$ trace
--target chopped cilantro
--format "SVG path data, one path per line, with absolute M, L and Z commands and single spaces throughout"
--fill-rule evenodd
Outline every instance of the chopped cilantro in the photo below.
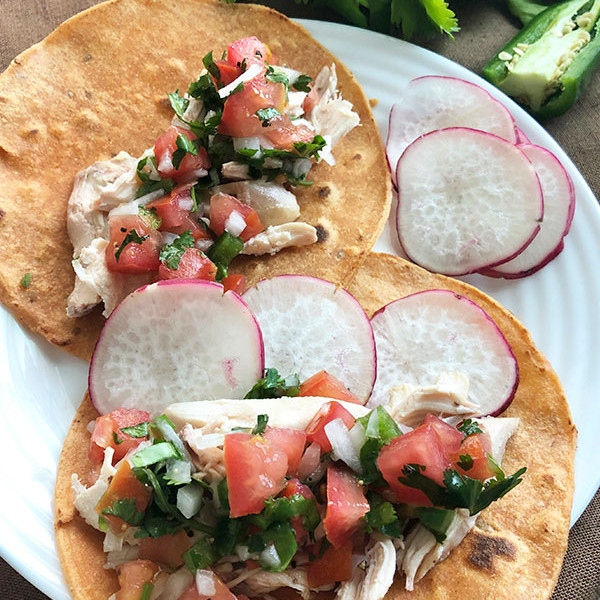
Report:
M 123 439 L 118 437 L 117 433 L 113 431 L 113 440 L 116 445 L 120 445 L 124 441 Z
M 179 133 L 176 140 L 177 149 L 173 153 L 172 158 L 173 166 L 178 170 L 182 161 L 186 154 L 190 154 L 196 156 L 198 155 L 198 151 L 193 141 L 181 133 Z
M 310 90 L 309 84 L 312 80 L 312 78 L 306 75 L 302 74 L 295 80 L 292 86 L 295 90 L 308 93 Z
M 262 127 L 267 127 L 271 125 L 270 121 L 275 118 L 281 115 L 279 111 L 273 107 L 266 108 L 257 110 L 255 114 L 256 114 L 262 123 Z
M 274 548 L 279 559 L 279 563 L 274 565 L 270 562 L 266 562 L 259 557 L 259 564 L 264 570 L 274 572 L 283 572 L 289 565 L 296 553 L 298 548 L 294 530 L 289 522 L 276 522 L 262 533 L 262 538 L 266 546 L 272 545 Z
M 20 282 L 20 286 L 24 289 L 27 289 L 31 284 L 31 275 L 28 271 L 22 278 Z
M 135 196 L 136 199 L 155 191 L 161 190 L 167 194 L 171 192 L 175 185 L 174 181 L 170 178 L 162 179 L 151 179 L 150 174 L 144 171 L 149 159 L 156 170 L 156 158 L 153 156 L 150 157 L 145 157 L 138 162 L 136 172 L 138 177 L 142 183 L 138 189 Z
M 391 537 L 401 537 L 404 526 L 404 520 L 399 518 L 393 505 L 374 492 L 370 492 L 368 495 L 370 510 L 364 517 L 367 527 L 367 532 L 378 531 Z
M 124 427 L 120 429 L 121 432 L 133 438 L 137 438 L 146 437 L 148 434 L 149 430 L 148 426 L 148 422 L 142 422 L 137 425 L 128 427 Z
M 144 513 L 138 509 L 134 498 L 124 498 L 115 500 L 112 506 L 103 509 L 101 514 L 114 516 L 120 518 L 129 525 L 138 526 L 143 522 L 144 517 Z
M 415 511 L 415 515 L 424 527 L 430 531 L 435 536 L 437 543 L 443 543 L 446 538 L 446 534 L 455 517 L 455 511 L 433 507 L 418 507 Z
M 270 398 L 278 398 L 284 396 L 290 396 L 294 397 L 299 395 L 299 379 L 297 374 L 291 375 L 284 379 L 279 374 L 277 369 L 271 368 L 265 369 L 264 377 L 257 382 L 249 392 L 245 395 L 245 399 Z
M 190 230 L 186 230 L 174 240 L 172 244 L 167 244 L 160 250 L 159 260 L 169 268 L 174 270 L 178 269 L 181 258 L 186 250 L 193 247 L 195 242 Z
M 135 229 L 131 229 L 125 236 L 121 244 L 115 254 L 115 258 L 117 263 L 118 263 L 121 254 L 125 247 L 131 243 L 140 245 L 150 236 L 146 235 L 140 236 Z
M 211 50 L 208 54 L 203 57 L 202 61 L 205 67 L 210 74 L 214 77 L 217 82 L 221 82 L 221 75 L 220 71 L 218 67 L 214 61 L 212 52 Z
M 171 106 L 176 115 L 181 121 L 186 122 L 183 116 L 189 105 L 189 100 L 186 98 L 179 95 L 179 91 L 178 89 L 173 93 L 169 93 L 168 98 Z
M 252 432 L 253 435 L 260 435 L 264 434 L 269 418 L 267 414 L 258 414 L 257 417 L 257 423 Z
M 310 143 L 304 142 L 295 142 L 293 146 L 296 152 L 302 157 L 313 157 L 318 160 L 319 158 L 319 152 L 326 146 L 326 142 L 324 138 L 320 135 L 316 135 Z
M 272 82 L 277 83 L 282 83 L 287 89 L 289 86 L 289 79 L 283 71 L 275 70 L 272 65 L 268 65 L 266 70 L 265 79 Z
M 459 457 L 460 460 L 457 463 L 458 466 L 465 471 L 470 470 L 473 466 L 474 462 L 472 457 L 468 454 L 462 455 L 462 453 Z
M 241 82 L 229 93 L 229 96 L 231 96 L 240 92 L 244 90 L 244 84 L 245 83 Z
M 507 478 L 501 470 L 496 477 L 485 482 L 462 475 L 455 470 L 447 469 L 444 473 L 444 483 L 443 487 L 421 473 L 426 469 L 422 465 L 408 464 L 403 469 L 403 477 L 398 478 L 400 482 L 407 486 L 423 491 L 435 506 L 451 509 L 458 508 L 467 508 L 472 516 L 476 514 L 507 493 L 522 481 L 521 477 L 526 471 L 525 466 Z
M 195 574 L 198 569 L 205 569 L 210 566 L 219 558 L 212 543 L 206 538 L 202 538 L 197 542 L 188 550 L 183 555 L 185 565 L 192 574 Z
M 456 428 L 463 433 L 465 438 L 471 435 L 475 434 L 482 433 L 482 429 L 479 426 L 477 422 L 471 419 L 464 419 Z
M 147 225 L 148 226 L 154 229 L 159 229 L 162 224 L 162 219 L 158 215 L 155 206 L 150 209 L 143 205 L 138 206 L 138 214 Z

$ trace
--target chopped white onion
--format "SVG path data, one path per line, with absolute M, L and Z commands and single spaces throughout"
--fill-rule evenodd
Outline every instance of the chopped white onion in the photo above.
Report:
M 193 209 L 194 203 L 192 197 L 187 195 L 182 195 L 184 196 L 179 196 L 178 200 L 178 204 L 181 209 L 183 210 L 190 211 Z M 205 176 L 207 174 L 206 170 L 205 172 Z
M 206 177 L 209 173 L 206 169 L 202 168 L 198 168 L 186 174 L 186 180 L 200 179 Z
M 276 65 L 278 66 L 273 66 L 273 70 L 277 73 L 278 71 L 286 75 L 288 79 L 290 86 L 297 81 L 301 74 L 302 73 L 298 71 L 287 67 Z
M 193 581 L 193 575 L 185 568 L 181 568 L 181 569 L 170 575 L 168 579 L 164 590 L 159 600 L 179 600 L 179 599 L 185 590 Z
M 245 221 L 243 216 L 238 212 L 234 210 L 230 215 L 225 222 L 225 230 L 235 237 L 239 237 L 239 235 L 243 232 L 247 225 Z
M 320 159 L 322 160 L 331 166 L 333 166 L 337 163 L 332 153 L 332 140 L 330 135 L 324 135 L 323 138 L 325 139 L 326 143 L 325 147 L 320 151 Z
M 191 483 L 180 488 L 177 492 L 177 508 L 183 515 L 186 519 L 190 519 L 197 514 L 201 507 L 203 491 L 201 486 L 197 484 Z
M 209 570 L 205 570 L 197 569 L 195 576 L 196 587 L 198 592 L 201 596 L 205 596 L 210 597 L 216 593 L 216 588 L 214 580 L 214 573 Z
M 292 172 L 292 176 L 297 179 L 301 178 L 306 175 L 310 171 L 311 167 L 311 160 L 308 158 L 301 158 L 293 162 Z
M 297 473 L 299 479 L 304 480 L 308 479 L 319 467 L 320 463 L 320 447 L 316 442 L 312 442 L 305 450 L 300 462 Z
M 354 472 L 361 473 L 362 467 L 358 453 L 349 434 L 347 427 L 341 419 L 337 418 L 326 424 L 324 428 L 325 433 L 331 444 L 335 456 L 347 464 Z
M 283 165 L 283 160 L 272 157 L 268 157 L 264 160 L 263 167 L 266 168 L 275 168 L 273 169 L 281 168 Z
M 106 531 L 103 543 L 103 551 L 108 552 L 121 551 L 123 547 L 123 538 L 114 534 L 110 528 Z
M 243 545 L 239 544 L 235 546 L 234 551 L 241 561 L 245 561 L 249 559 L 251 555 L 250 553 L 247 545 Z
M 241 83 L 244 83 L 253 79 L 261 72 L 263 67 L 257 63 L 253 63 L 252 65 L 237 78 L 229 84 L 220 89 L 218 93 L 221 98 L 225 98 L 229 96 Z
M 189 461 L 191 460 L 188 452 L 182 440 L 167 420 L 162 418 L 156 420 L 156 426 L 166 441 L 171 442 L 175 447 L 183 458 Z
M 360 451 L 367 439 L 367 436 L 364 428 L 360 422 L 355 422 L 354 426 L 349 430 L 349 435 L 356 450 L 360 455 Z
M 132 546 L 128 544 L 124 544 L 122 549 L 109 551 L 106 558 L 107 562 L 104 566 L 105 569 L 114 569 L 120 565 L 137 559 L 139 554 L 139 546 Z
M 179 236 L 176 234 L 168 232 L 161 232 L 162 236 L 162 241 L 163 245 L 172 244 Z
M 215 242 L 211 239 L 202 238 L 195 241 L 194 246 L 197 249 L 203 252 L 206 252 L 213 244 Z
M 242 137 L 236 138 L 232 138 L 233 142 L 234 149 L 237 151 L 245 149 L 252 149 L 257 150 L 257 153 L 253 156 L 257 159 L 260 155 L 261 145 L 258 137 Z
M 183 484 L 191 482 L 191 462 L 188 460 L 169 460 L 167 465 L 166 476 L 173 484 Z
M 173 171 L 174 167 L 172 160 L 172 157 L 169 152 L 164 152 L 161 157 L 160 161 L 157 165 L 157 171 L 168 172 Z
M 144 205 L 165 195 L 164 190 L 157 190 L 141 197 L 118 205 L 109 212 L 109 219 L 114 216 L 137 215 L 139 214 L 139 206 Z
M 260 554 L 260 560 L 264 565 L 269 567 L 276 568 L 281 565 L 281 561 L 277 551 L 273 544 L 269 544 Z
M 211 434 L 204 434 L 197 437 L 194 441 L 194 449 L 200 450 L 202 449 L 218 447 L 224 445 L 225 438 L 225 434 L 219 433 L 215 433 Z

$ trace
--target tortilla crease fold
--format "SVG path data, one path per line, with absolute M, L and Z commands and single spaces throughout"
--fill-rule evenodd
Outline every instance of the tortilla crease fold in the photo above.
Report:
M 545 357 L 536 349 L 529 334 L 511 313 L 480 291 L 462 282 L 428 272 L 398 257 L 371 253 L 348 288 L 370 315 L 389 302 L 412 293 L 428 289 L 448 289 L 469 298 L 487 311 L 507 338 L 517 358 L 521 377 L 514 400 L 503 416 L 520 417 L 520 427 L 507 446 L 502 469 L 510 474 L 523 466 L 528 467 L 522 483 L 482 513 L 474 529 L 446 560 L 436 566 L 408 593 L 404 588 L 404 577 L 398 576 L 387 596 L 387 600 L 548 600 L 555 586 L 566 549 L 574 485 L 573 468 L 576 440 L 576 432 L 561 384 Z M 103 569 L 102 534 L 93 530 L 75 512 L 70 484 L 72 472 L 80 474 L 84 480 L 91 467 L 87 457 L 90 435 L 86 426 L 98 415 L 86 395 L 69 430 L 59 464 L 56 491 L 56 536 L 58 549 L 68 584 L 76 600 L 105 600 L 118 589 L 115 573 Z M 289 597 L 287 589 L 281 596 Z
M 44 40 L 18 56 L 0 78 L 0 299 L 21 323 L 72 354 L 89 360 L 104 319 L 98 307 L 88 316 L 72 320 L 65 315 L 67 297 L 73 288 L 72 249 L 66 230 L 66 209 L 75 174 L 98 160 L 109 159 L 123 149 L 137 157 L 168 127 L 173 114 L 166 95 L 178 89 L 182 94 L 203 69 L 202 58 L 212 49 L 217 57 L 237 38 L 255 35 L 268 44 L 278 60 L 314 78 L 323 66 L 336 64 L 341 95 L 352 103 L 362 122 L 335 146 L 336 166 L 318 163 L 308 177 L 316 183 L 310 187 L 299 186 L 296 191 L 301 211 L 301 220 L 317 227 L 319 242 L 308 247 L 287 249 L 274 256 L 237 258 L 232 271 L 244 273 L 251 284 L 263 278 L 286 273 L 311 274 L 345 286 L 366 256 L 383 228 L 391 202 L 391 188 L 383 145 L 369 103 L 351 72 L 300 26 L 274 10 L 262 6 L 229 4 L 215 0 L 111 0 L 72 17 Z M 20 285 L 27 272 L 30 276 L 30 285 Z

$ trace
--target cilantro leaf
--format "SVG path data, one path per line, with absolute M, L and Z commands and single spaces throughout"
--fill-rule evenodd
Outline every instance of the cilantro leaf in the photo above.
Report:
M 31 275 L 28 271 L 22 278 L 20 282 L 20 286 L 24 289 L 27 289 L 31 284 Z
M 391 0 L 391 24 L 402 27 L 403 36 L 407 39 L 411 39 L 416 34 L 426 36 L 430 36 L 436 33 L 445 33 L 452 37 L 452 33 L 459 31 L 458 23 L 454 13 L 448 8 L 448 4 L 443 0 Z
M 319 157 L 319 152 L 326 146 L 326 142 L 324 138 L 320 135 L 316 135 L 310 143 L 304 142 L 295 142 L 293 145 L 295 151 L 302 157 L 315 157 L 317 160 Z
M 178 89 L 173 93 L 169 93 L 168 97 L 171 107 L 177 116 L 181 121 L 186 122 L 184 118 L 184 114 L 187 109 L 189 105 L 189 100 L 179 95 L 179 91 Z
M 177 271 L 182 256 L 187 249 L 193 247 L 195 242 L 190 230 L 186 230 L 174 240 L 172 244 L 166 244 L 161 250 L 159 256 L 159 260 L 169 268 Z
M 117 433 L 113 431 L 113 440 L 116 445 L 119 445 L 125 441 L 123 439 L 118 437 Z
M 264 434 L 269 419 L 268 415 L 264 414 L 258 414 L 257 417 L 257 423 L 252 432 L 253 435 L 260 435 Z
M 455 518 L 455 512 L 451 510 L 432 507 L 418 507 L 415 511 L 415 515 L 424 527 L 428 529 L 435 537 L 438 543 L 443 543 L 446 538 L 446 533 Z
M 292 85 L 293 88 L 298 91 L 309 93 L 311 88 L 309 86 L 310 82 L 312 82 L 312 78 L 305 74 L 301 74 L 297 78 Z
M 262 127 L 267 127 L 271 125 L 270 121 L 275 118 L 281 115 L 279 111 L 273 107 L 266 108 L 257 110 L 255 114 L 256 114 L 262 123 Z
M 135 498 L 123 498 L 114 501 L 112 506 L 103 509 L 101 514 L 114 516 L 119 518 L 129 525 L 138 526 L 143 522 L 144 517 L 144 513 L 136 508 Z
M 133 438 L 139 438 L 148 436 L 149 429 L 148 422 L 142 422 L 137 425 L 133 426 L 120 428 L 121 432 Z
M 172 159 L 173 165 L 175 169 L 179 169 L 182 161 L 186 154 L 190 154 L 196 156 L 198 155 L 198 151 L 193 141 L 186 136 L 181 133 L 179 133 L 177 137 L 176 142 L 177 149 L 173 152 Z
M 183 554 L 185 565 L 192 574 L 195 574 L 198 569 L 205 569 L 213 564 L 218 558 L 214 545 L 210 542 L 208 538 L 202 538 Z
M 466 471 L 470 470 L 473 467 L 474 461 L 470 454 L 466 454 L 464 455 L 460 455 L 459 458 L 460 459 L 457 464 L 460 468 Z
M 471 419 L 464 419 L 456 428 L 463 433 L 465 438 L 471 435 L 481 433 L 483 432 L 478 423 Z
M 299 388 L 300 382 L 297 374 L 291 375 L 284 379 L 279 374 L 277 369 L 271 368 L 265 369 L 264 377 L 257 382 L 249 392 L 245 395 L 244 399 L 273 398 L 278 398 L 284 396 L 290 396 L 294 397 L 299 395 Z
M 262 555 L 258 562 L 264 570 L 274 572 L 283 572 L 289 565 L 296 553 L 298 548 L 294 530 L 289 522 L 276 522 L 262 533 L 262 538 L 265 543 L 265 547 L 271 545 L 275 548 L 280 564 L 274 565 L 270 562 L 262 561 Z
M 268 65 L 266 70 L 265 79 L 272 82 L 277 83 L 282 83 L 287 89 L 289 86 L 289 79 L 283 71 L 275 70 L 273 66 Z
M 269 528 L 273 523 L 280 522 L 287 522 L 292 518 L 296 516 L 301 516 L 304 528 L 308 531 L 314 531 L 320 522 L 321 518 L 314 498 L 306 498 L 297 493 L 288 498 L 284 497 L 270 498 L 265 501 L 265 507 L 259 514 L 250 516 L 247 521 L 263 530 Z
M 141 245 L 149 236 L 147 235 L 140 236 L 135 229 L 131 229 L 125 236 L 121 244 L 115 254 L 115 258 L 117 263 L 118 263 L 121 254 L 125 247 L 131 243 L 133 243 Z
M 202 61 L 204 66 L 210 74 L 214 77 L 217 82 L 221 82 L 221 74 L 219 69 L 215 62 L 214 62 L 212 50 L 208 54 L 203 57 Z
M 399 518 L 393 505 L 374 492 L 370 492 L 368 495 L 370 510 L 364 517 L 367 527 L 367 532 L 378 531 L 391 537 L 400 537 L 403 531 L 405 520 Z

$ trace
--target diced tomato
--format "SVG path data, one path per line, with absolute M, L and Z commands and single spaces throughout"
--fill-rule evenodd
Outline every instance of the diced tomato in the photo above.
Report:
M 158 272 L 159 279 L 163 280 L 168 279 L 199 279 L 211 281 L 215 281 L 216 277 L 217 269 L 216 265 L 199 250 L 195 248 L 187 248 L 181 257 L 179 265 L 177 269 L 171 269 L 161 262 Z
M 446 423 L 439 418 L 431 414 L 427 414 L 423 422 L 425 424 L 431 425 L 438 435 L 442 444 L 442 447 L 445 453 L 449 456 L 458 450 L 464 437 L 462 432 L 459 431 L 454 427 Z
M 233 196 L 222 193 L 217 193 L 210 198 L 210 209 L 209 213 L 210 227 L 217 235 L 221 235 L 227 228 L 227 222 L 231 217 L 232 213 L 237 212 L 247 225 L 238 236 L 244 241 L 248 240 L 261 232 L 264 228 L 256 211 Z
M 308 583 L 310 588 L 317 588 L 323 586 L 350 579 L 351 573 L 352 543 L 347 543 L 338 548 L 331 546 L 327 548 L 321 557 L 309 562 L 307 569 Z
M 144 512 L 152 496 L 152 488 L 141 483 L 133 473 L 127 460 L 121 462 L 106 491 L 98 503 L 95 509 L 97 513 L 110 523 L 111 529 L 117 533 L 125 530 L 129 525 L 119 517 L 112 515 L 103 514 L 103 510 L 107 508 L 112 508 L 116 501 L 127 499 L 134 499 L 137 510 Z
M 182 555 L 191 547 L 192 542 L 184 530 L 180 530 L 176 535 L 164 535 L 157 538 L 148 537 L 141 540 L 139 548 L 139 558 L 144 559 L 148 559 L 158 564 L 164 565 L 170 568 L 175 569 L 184 563 Z
M 153 272 L 158 270 L 160 249 L 162 245 L 162 237 L 160 233 L 146 224 L 143 219 L 135 215 L 126 215 L 122 216 L 114 216 L 109 219 L 110 231 L 110 239 L 105 252 L 107 267 L 110 271 L 133 274 Z M 139 244 L 134 242 L 128 243 L 122 250 L 117 261 L 116 254 L 125 238 L 134 229 L 138 236 L 145 239 Z
M 215 590 L 215 592 L 208 595 L 201 594 L 199 593 L 195 582 L 186 588 L 183 593 L 177 600 L 236 600 L 236 596 L 232 593 L 223 581 L 213 573 L 212 574 Z M 205 573 L 209 573 L 207 570 Z
M 160 229 L 165 230 L 182 225 L 185 219 L 189 214 L 190 210 L 182 207 L 180 202 L 188 200 L 191 204 L 191 192 L 190 194 L 191 184 L 175 187 L 170 194 L 149 203 L 145 206 L 150 210 L 154 209 L 157 215 L 162 221 Z
M 253 63 L 265 64 L 265 62 L 271 62 L 271 54 L 269 48 L 256 37 L 252 36 L 237 40 L 229 45 L 227 49 L 227 61 L 232 65 L 240 67 L 245 58 L 247 66 Z
M 300 142 L 311 143 L 315 135 L 314 131 L 303 125 L 295 125 L 291 120 L 287 114 L 271 121 L 271 125 L 262 131 L 264 136 L 275 148 L 292 151 L 294 143 Z
M 338 402 L 333 401 L 323 404 L 306 428 L 307 441 L 318 443 L 324 453 L 332 451 L 331 444 L 324 430 L 325 425 L 339 417 L 349 429 L 354 425 L 355 419 L 351 413 Z
M 428 424 L 423 424 L 414 430 L 391 440 L 389 444 L 381 450 L 377 463 L 380 471 L 400 502 L 425 506 L 431 506 L 431 502 L 421 490 L 408 487 L 399 482 L 398 478 L 404 476 L 402 470 L 407 464 L 415 464 L 425 467 L 423 474 L 437 483 L 442 485 L 444 471 L 450 467 L 449 459 L 443 449 L 440 439 L 432 425 Z
M 267 134 L 271 130 L 277 128 L 277 123 L 283 119 L 277 116 L 268 120 L 261 120 L 257 114 L 257 111 L 269 108 L 275 108 L 279 113 L 283 112 L 287 104 L 286 87 L 281 83 L 271 82 L 266 80 L 263 72 L 250 81 L 245 83 L 242 90 L 229 96 L 225 102 L 222 118 L 218 129 L 219 133 L 236 137 L 250 137 Z
M 306 480 L 310 475 L 314 473 L 319 465 L 321 456 L 321 448 L 318 443 L 312 442 L 306 449 L 301 459 L 297 474 L 300 479 Z
M 267 427 L 264 436 L 276 449 L 287 454 L 288 466 L 287 474 L 292 475 L 296 473 L 306 444 L 306 435 L 304 431 L 287 428 L 275 428 Z
M 224 451 L 225 464 L 229 494 L 230 516 L 234 518 L 259 513 L 264 507 L 264 501 L 273 496 L 277 495 L 285 486 L 285 478 L 288 468 L 288 462 L 286 453 L 281 451 L 267 439 L 260 435 L 254 436 L 244 433 L 232 433 L 225 436 Z
M 118 566 L 116 569 L 120 589 L 115 596 L 115 600 L 139 600 L 143 591 L 144 584 L 151 583 L 159 569 L 157 565 L 149 560 L 142 560 L 138 559 Z
M 220 78 L 222 85 L 227 85 L 231 83 L 236 79 L 242 74 L 241 68 L 236 65 L 231 65 L 228 61 L 222 60 L 216 60 L 215 63 L 219 70 L 220 74 Z
M 490 468 L 488 462 L 488 455 L 491 450 L 491 441 L 489 437 L 485 432 L 480 434 L 473 434 L 466 437 L 458 449 L 450 458 L 451 461 L 457 470 L 467 476 L 473 479 L 485 480 L 496 475 Z M 461 455 L 469 455 L 473 460 L 473 466 L 469 469 L 464 469 L 458 465 Z
M 315 497 L 309 487 L 304 484 L 297 478 L 291 478 L 284 489 L 281 493 L 282 498 L 283 497 L 289 498 L 295 495 L 299 495 L 308 499 L 314 499 Z M 291 517 L 291 523 L 296 535 L 296 540 L 300 546 L 300 542 L 308 536 L 308 532 L 304 529 L 301 516 Z
M 202 239 L 213 239 L 206 229 L 206 228 L 199 224 L 195 219 L 188 215 L 184 217 L 182 224 L 178 226 L 169 228 L 167 231 L 175 234 L 180 235 L 186 231 L 189 231 L 195 241 Z
M 340 400 L 358 404 L 364 404 L 353 394 L 346 387 L 342 382 L 324 370 L 322 370 L 303 382 L 300 388 L 300 396 L 317 396 L 334 398 Z
M 101 416 L 96 419 L 91 438 L 88 456 L 92 463 L 99 464 L 103 462 L 105 449 L 109 447 L 114 448 L 113 465 L 121 460 L 131 449 L 135 448 L 143 441 L 148 440 L 147 436 L 134 438 L 121 431 L 121 428 L 131 427 L 149 421 L 149 412 L 133 409 L 120 408 L 108 414 Z
M 198 154 L 194 155 L 186 153 L 178 168 L 175 168 L 172 161 L 173 155 L 177 148 L 177 139 L 180 134 L 186 137 L 190 140 L 194 140 L 198 137 L 193 133 L 190 130 L 172 125 L 156 141 L 154 147 L 154 151 L 157 163 L 157 169 L 162 178 L 171 178 L 177 181 L 184 181 L 192 179 L 197 176 L 199 170 L 208 170 L 210 167 L 210 161 L 206 150 L 202 147 L 198 148 Z
M 350 471 L 339 468 L 335 466 L 329 466 L 327 473 L 327 507 L 324 522 L 325 531 L 327 538 L 334 547 L 338 548 L 349 543 L 354 533 L 359 529 L 362 518 L 370 509 L 364 493 L 363 487 Z
M 231 274 L 224 278 L 223 278 L 221 282 L 224 287 L 224 291 L 233 291 L 241 295 L 246 289 L 246 276 L 239 274 Z
M 309 116 L 312 111 L 319 101 L 319 95 L 314 86 L 311 86 L 310 91 L 304 100 L 303 104 L 303 108 L 305 115 Z

